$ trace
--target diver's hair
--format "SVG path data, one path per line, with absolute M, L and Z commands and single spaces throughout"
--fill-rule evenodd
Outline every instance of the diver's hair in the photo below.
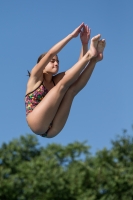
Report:
M 37 62 L 38 63 L 39 63 L 41 59 L 45 56 L 47 52 L 46 52 L 42 54 L 38 57 Z M 28 75 L 26 75 L 30 77 L 31 73 L 27 70 L 28 71 Z
M 27 69 L 28 75 L 26 75 L 30 77 L 31 74 Z
M 39 63 L 41 59 L 45 56 L 47 52 L 46 52 L 42 54 L 38 57 L 37 62 L 38 63 Z

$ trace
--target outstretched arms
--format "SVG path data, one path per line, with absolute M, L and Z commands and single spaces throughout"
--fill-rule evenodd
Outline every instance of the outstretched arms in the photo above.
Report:
M 80 33 L 80 37 L 82 45 L 80 55 L 79 60 L 85 55 L 88 50 L 88 44 L 90 37 L 91 30 L 90 29 L 88 26 L 89 25 L 84 25 L 82 31 Z
M 42 74 L 42 72 L 45 67 L 50 61 L 53 57 L 55 55 L 68 43 L 71 39 L 77 37 L 81 31 L 82 27 L 83 29 L 84 23 L 83 23 L 78 27 L 70 34 L 59 42 L 52 47 L 47 53 L 33 69 L 32 68 L 31 76 L 40 76 L 38 75 Z

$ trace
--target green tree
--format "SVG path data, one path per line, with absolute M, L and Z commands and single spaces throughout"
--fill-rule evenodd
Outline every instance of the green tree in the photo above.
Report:
M 14 200 L 25 199 L 70 199 L 74 199 L 73 194 L 70 190 L 70 185 L 67 176 L 66 172 L 69 165 L 73 162 L 78 161 L 81 155 L 83 154 L 83 156 L 88 154 L 88 146 L 83 143 L 76 142 L 65 147 L 61 145 L 53 144 L 46 147 L 40 147 L 37 140 L 35 136 L 31 135 L 25 136 L 27 137 L 21 136 L 19 140 L 14 140 L 7 144 L 3 144 L 0 150 L 0 173 L 1 177 L 0 192 L 0 198 L 3 200 L 10 199 Z
M 111 200 L 133 200 L 133 137 L 132 137 L 125 134 L 121 136 L 118 136 L 115 141 L 114 139 L 112 142 L 112 146 L 111 150 L 103 149 L 102 151 L 98 151 L 96 155 L 96 166 L 97 170 L 99 167 L 100 174 L 100 178 L 99 183 L 100 189 L 102 196 L 102 200 L 106 199 Z
M 66 146 L 64 146 L 57 144 L 50 144 L 45 147 L 41 147 L 38 142 L 36 137 L 32 135 L 21 136 L 18 140 L 14 140 L 7 144 L 2 144 L 0 151 L 0 200 L 73 200 L 133 200 L 133 138 L 125 134 L 119 137 L 112 141 L 112 147 L 110 150 L 106 149 L 99 151 L 93 156 L 91 155 L 89 146 L 84 142 L 75 142 Z

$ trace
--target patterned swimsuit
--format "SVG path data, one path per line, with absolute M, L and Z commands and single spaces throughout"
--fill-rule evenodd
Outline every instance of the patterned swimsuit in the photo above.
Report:
M 25 99 L 26 115 L 26 116 L 33 111 L 34 108 L 38 105 L 48 92 L 49 92 L 43 84 L 43 81 L 35 90 L 27 94 L 26 93 Z M 41 135 L 41 136 L 46 137 L 48 132 L 52 125 L 52 123 L 51 123 L 46 133 L 42 134 Z M 54 81 L 52 80 L 54 85 L 55 85 Z

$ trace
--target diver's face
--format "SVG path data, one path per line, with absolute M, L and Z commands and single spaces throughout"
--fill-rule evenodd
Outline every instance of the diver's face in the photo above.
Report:
M 58 56 L 54 56 L 51 60 L 46 66 L 44 70 L 44 73 L 52 73 L 52 75 L 56 74 L 58 72 L 59 68 L 59 63 Z

